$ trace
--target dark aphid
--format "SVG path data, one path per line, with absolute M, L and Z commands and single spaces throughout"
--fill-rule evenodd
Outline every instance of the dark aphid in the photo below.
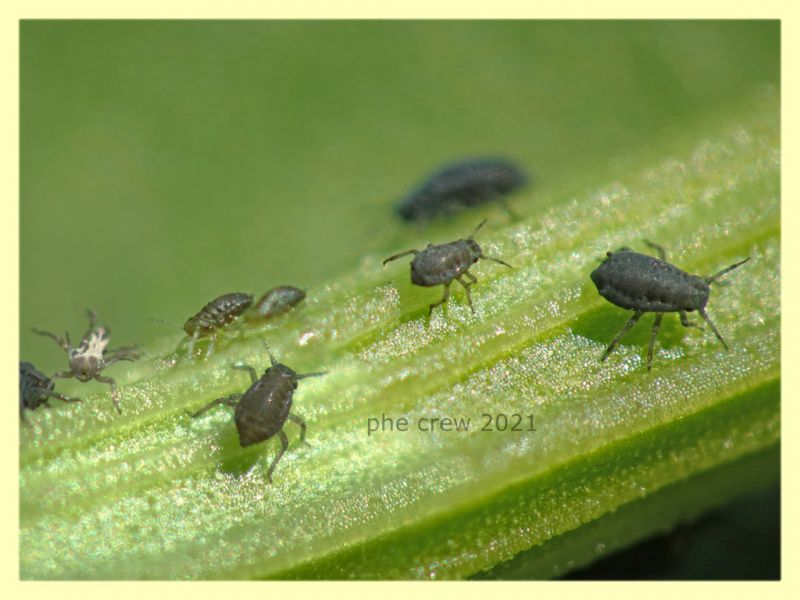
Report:
M 247 322 L 257 322 L 266 320 L 278 315 L 286 313 L 306 297 L 306 293 L 301 289 L 291 286 L 281 286 L 272 289 L 267 292 L 245 313 L 244 318 Z
M 272 484 L 272 474 L 278 462 L 288 447 L 288 439 L 283 429 L 287 418 L 300 426 L 300 441 L 304 443 L 306 434 L 306 423 L 301 417 L 290 413 L 294 392 L 297 388 L 298 380 L 325 374 L 321 372 L 315 373 L 299 374 L 283 364 L 277 362 L 267 347 L 271 365 L 259 379 L 256 371 L 253 367 L 241 364 L 232 365 L 235 369 L 248 370 L 253 385 L 243 394 L 236 394 L 216 399 L 195 413 L 189 413 L 193 419 L 219 404 L 235 407 L 234 419 L 238 432 L 241 446 L 246 447 L 267 440 L 277 433 L 281 443 L 281 449 L 270 465 L 268 472 L 268 480 Z
M 732 270 L 747 262 L 749 258 L 734 264 L 711 276 L 704 278 L 689 274 L 667 262 L 664 248 L 646 241 L 647 245 L 657 251 L 660 258 L 639 254 L 626 247 L 614 252 L 608 252 L 606 260 L 590 274 L 601 296 L 618 306 L 634 311 L 634 315 L 612 341 L 600 359 L 605 360 L 623 337 L 636 323 L 645 312 L 656 312 L 648 350 L 647 367 L 651 368 L 654 345 L 664 312 L 678 312 L 683 327 L 700 327 L 695 323 L 689 321 L 686 313 L 696 311 L 708 324 L 727 351 L 727 344 L 705 311 L 710 292 L 710 284 Z
M 49 398 L 56 398 L 65 402 L 80 402 L 80 398 L 71 398 L 58 393 L 54 391 L 54 381 L 36 369 L 32 363 L 25 361 L 20 361 L 20 417 L 24 419 L 24 410 L 34 410 L 43 405 L 47 405 Z
M 480 259 L 488 259 L 511 268 L 512 266 L 497 258 L 489 257 L 484 255 L 480 246 L 473 238 L 486 222 L 484 219 L 467 239 L 460 239 L 449 243 L 435 245 L 430 243 L 422 252 L 414 249 L 393 255 L 383 261 L 383 265 L 398 258 L 411 254 L 416 255 L 411 263 L 411 280 L 413 284 L 425 287 L 444 285 L 444 295 L 441 300 L 429 306 L 429 316 L 434 307 L 444 304 L 448 300 L 452 281 L 456 280 L 464 287 L 470 308 L 475 312 L 471 301 L 470 286 L 477 283 L 477 279 L 467 270 Z M 471 281 L 465 281 L 463 277 L 467 277 Z
M 445 214 L 452 214 L 467 208 L 497 199 L 500 199 L 528 183 L 528 176 L 514 163 L 502 158 L 473 158 L 450 164 L 433 173 L 422 184 L 407 195 L 397 207 L 396 212 L 407 221 L 423 221 Z
M 209 302 L 194 315 L 187 320 L 183 327 L 187 335 L 179 344 L 175 350 L 176 354 L 185 343 L 189 341 L 188 356 L 193 356 L 195 343 L 202 338 L 209 337 L 209 344 L 206 354 L 206 358 L 212 354 L 219 331 L 236 320 L 253 304 L 254 295 L 242 293 L 230 293 L 218 297 Z
M 97 327 L 97 315 L 92 310 L 88 310 L 89 327 L 78 347 L 72 347 L 68 332 L 64 338 L 49 332 L 33 329 L 35 333 L 52 338 L 68 355 L 69 361 L 69 370 L 54 374 L 52 379 L 76 377 L 80 381 L 85 382 L 93 380 L 111 385 L 113 403 L 119 413 L 121 413 L 118 398 L 118 391 L 114 379 L 100 375 L 101 371 L 118 361 L 133 361 L 139 358 L 139 354 L 135 346 L 123 347 L 116 350 L 106 350 L 110 339 L 110 330 L 105 327 Z

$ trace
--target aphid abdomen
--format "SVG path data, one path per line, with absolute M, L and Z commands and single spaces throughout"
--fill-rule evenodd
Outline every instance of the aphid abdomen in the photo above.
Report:
M 288 416 L 291 407 L 293 394 L 297 383 L 295 379 L 279 368 L 273 367 L 258 381 L 251 386 L 240 399 L 235 412 L 235 422 L 239 434 L 240 444 L 245 447 L 268 439 L 281 430 Z
M 292 286 L 279 286 L 267 292 L 256 302 L 252 306 L 244 315 L 245 320 L 249 322 L 255 322 L 262 321 L 287 312 L 306 297 L 305 291 Z
M 439 215 L 453 213 L 465 208 L 481 204 L 503 196 L 527 184 L 528 177 L 519 167 L 507 160 L 500 158 L 473 158 L 450 164 L 431 174 L 423 183 L 408 194 L 397 207 L 397 214 L 409 221 L 428 219 Z
M 34 410 L 42 405 L 46 405 L 49 398 L 56 398 L 64 402 L 80 402 L 80 399 L 67 397 L 54 391 L 54 380 L 48 377 L 34 367 L 32 363 L 25 361 L 20 361 L 20 416 L 24 421 L 24 409 Z
M 242 293 L 229 293 L 216 298 L 208 303 L 184 324 L 184 330 L 190 336 L 195 334 L 204 335 L 229 324 L 235 320 L 247 310 L 253 302 L 253 295 Z
M 50 381 L 45 375 L 36 369 L 32 363 L 25 361 L 20 361 L 20 410 L 27 408 L 33 411 L 46 401 L 47 395 L 42 393 L 49 385 Z
M 653 257 L 629 251 L 614 252 L 603 264 L 592 272 L 591 277 L 601 296 L 618 306 L 631 310 L 650 312 L 692 311 L 702 309 L 708 301 L 709 287 L 701 278 L 689 274 L 670 264 Z
M 474 262 L 472 253 L 464 240 L 459 240 L 451 243 L 430 246 L 415 256 L 411 264 L 411 280 L 413 284 L 426 287 L 445 284 L 451 281 L 470 267 Z
M 466 206 L 473 206 L 489 201 L 515 190 L 526 183 L 527 177 L 520 169 L 508 161 L 500 159 L 473 159 L 454 166 L 442 173 L 443 178 L 436 191 L 443 198 L 451 198 Z

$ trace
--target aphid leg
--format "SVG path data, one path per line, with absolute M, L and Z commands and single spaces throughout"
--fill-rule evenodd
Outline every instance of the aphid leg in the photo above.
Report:
M 311 446 L 308 442 L 305 441 L 307 426 L 304 420 L 300 417 L 294 414 L 289 413 L 288 418 L 293 422 L 300 426 L 300 442 L 305 444 Z
M 507 199 L 501 199 L 499 202 L 501 206 L 507 214 L 511 221 L 517 221 L 521 218 L 520 215 L 513 210 L 508 203 Z
M 704 328 L 695 322 L 690 322 L 687 315 L 685 311 L 679 311 L 680 319 L 681 324 L 685 327 L 695 327 L 699 329 L 703 330 Z
M 47 392 L 48 397 L 56 398 L 66 403 L 79 402 L 83 401 L 79 398 L 74 398 L 68 397 L 56 392 L 52 389 L 48 389 Z
M 191 339 L 189 336 L 184 336 L 186 337 L 182 338 L 178 345 L 175 349 L 173 353 L 176 357 L 179 353 L 182 347 Z
M 197 341 L 199 337 L 199 330 L 195 330 L 194 334 L 189 338 L 189 345 L 187 353 L 187 358 L 192 358 L 194 355 L 194 348 Z M 180 348 L 180 343 L 179 346 Z
M 444 293 L 443 298 L 439 301 L 430 305 L 429 308 L 429 317 L 430 317 L 434 308 L 443 304 L 449 299 L 451 281 L 444 284 Z
M 63 379 L 70 378 L 74 377 L 74 373 L 71 371 L 65 371 L 61 372 L 56 372 L 50 379 L 50 383 L 48 388 L 53 388 L 56 379 Z
M 471 309 L 473 314 L 475 314 L 475 310 L 471 298 L 470 287 L 472 283 L 465 282 L 462 278 L 462 275 L 460 275 L 456 278 L 460 284 L 464 287 L 468 303 Z M 468 272 L 463 273 L 468 275 Z
M 382 264 L 385 265 L 389 262 L 408 255 L 411 254 L 415 254 L 415 255 L 419 253 L 419 251 L 415 249 L 411 249 L 391 256 L 384 260 Z
M 623 328 L 612 341 L 605 351 L 600 360 L 604 362 L 609 355 L 617 345 L 621 339 L 636 323 L 644 313 L 644 311 L 636 311 Z
M 665 249 L 661 246 L 650 241 L 644 239 L 644 243 L 651 248 L 657 251 L 659 257 L 662 261 L 666 262 L 666 254 Z
M 648 350 L 647 367 L 649 371 L 651 368 L 652 358 L 656 339 L 661 323 L 663 317 L 663 313 L 657 313 L 653 325 Z
M 118 393 L 118 389 L 115 382 L 113 378 L 97 374 L 94 378 L 96 381 L 109 384 L 111 387 L 112 396 L 112 400 L 116 409 L 118 414 L 122 414 L 121 407 L 119 403 Z
M 235 369 L 244 370 L 249 372 L 252 383 L 256 383 L 259 380 L 256 369 L 251 366 L 240 363 L 236 363 L 230 366 Z
M 288 438 L 283 430 L 277 432 L 281 442 L 281 449 L 273 460 L 269 468 L 268 473 L 268 480 L 271 485 L 273 483 L 272 478 L 272 474 L 277 465 L 280 459 L 288 447 Z
M 730 350 L 727 344 L 703 308 L 698 311 L 702 318 L 707 322 L 718 339 L 722 344 L 726 350 Z
M 236 341 L 243 341 L 246 333 L 246 328 L 242 327 L 242 323 L 237 322 L 232 325 L 234 326 L 229 327 L 229 330 L 233 330 L 236 334 Z
M 119 361 L 136 361 L 140 356 L 137 346 L 128 346 L 126 347 L 122 347 L 118 349 L 107 352 L 104 358 L 105 367 Z
M 69 352 L 69 347 L 70 345 L 67 339 L 61 337 L 53 333 L 33 328 L 32 330 L 34 333 L 52 338 L 65 352 Z
M 190 411 L 186 411 L 192 418 L 196 418 L 217 405 L 224 404 L 232 407 L 236 407 L 242 394 L 233 394 L 229 396 L 216 399 L 197 411 L 193 413 Z
M 88 340 L 92 333 L 97 327 L 97 316 L 95 312 L 91 309 L 87 309 L 86 313 L 89 319 L 89 327 L 83 337 L 83 340 Z
M 217 337 L 216 333 L 209 335 L 209 344 L 207 348 L 205 356 L 206 361 L 213 353 Z

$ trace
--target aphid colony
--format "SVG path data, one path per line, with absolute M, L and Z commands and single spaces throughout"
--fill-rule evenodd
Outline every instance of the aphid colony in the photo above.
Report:
M 324 373 L 298 374 L 285 365 L 277 363 L 267 347 L 272 365 L 259 380 L 254 367 L 239 365 L 234 367 L 249 371 L 253 385 L 244 393 L 218 399 L 190 416 L 197 417 L 214 406 L 224 404 L 236 407 L 235 422 L 239 432 L 240 444 L 244 447 L 267 440 L 277 434 L 283 445 L 269 468 L 268 479 L 272 483 L 272 473 L 288 446 L 288 439 L 282 428 L 288 418 L 301 427 L 301 442 L 305 441 L 306 425 L 302 418 L 289 412 L 298 381 L 303 378 L 317 376 Z M 98 327 L 96 314 L 89 310 L 90 325 L 79 346 L 73 348 L 68 332 L 64 338 L 52 333 L 33 329 L 35 333 L 50 337 L 69 355 L 69 371 L 58 372 L 49 378 L 28 362 L 20 362 L 20 417 L 24 420 L 24 411 L 46 406 L 51 397 L 67 402 L 80 402 L 79 398 L 70 398 L 54 391 L 55 379 L 73 377 L 84 382 L 92 379 L 111 385 L 114 407 L 121 413 L 116 384 L 112 378 L 100 375 L 102 370 L 120 360 L 136 360 L 139 356 L 135 347 L 127 347 L 112 351 L 107 349 L 111 331 L 106 327 Z M 213 299 L 187 320 L 183 327 L 187 336 L 180 341 L 175 354 L 188 342 L 188 357 L 194 356 L 194 347 L 199 338 L 209 338 L 205 358 L 212 354 L 215 342 L 224 329 L 242 317 L 249 323 L 257 323 L 287 312 L 305 298 L 305 291 L 291 286 L 280 286 L 267 292 L 253 305 L 253 295 L 242 293 L 229 293 Z
M 655 341 L 665 312 L 677 312 L 684 327 L 700 327 L 688 320 L 687 313 L 697 311 L 727 351 L 728 346 L 706 312 L 711 283 L 749 260 L 745 259 L 705 278 L 690 274 L 667 262 L 664 249 L 650 242 L 644 242 L 658 252 L 659 258 L 637 253 L 626 247 L 607 253 L 607 258 L 589 275 L 600 295 L 617 306 L 635 312 L 601 355 L 604 362 L 623 337 L 647 311 L 656 313 L 647 353 L 647 369 L 651 368 Z M 234 420 L 242 447 L 266 441 L 277 435 L 281 442 L 281 449 L 271 463 L 267 475 L 270 482 L 275 468 L 289 445 L 283 426 L 288 419 L 300 426 L 300 441 L 305 442 L 306 422 L 290 412 L 299 380 L 325 374 L 321 372 L 300 374 L 276 360 L 267 347 L 270 365 L 260 378 L 253 366 L 237 364 L 232 367 L 249 372 L 251 385 L 245 392 L 216 399 L 189 416 L 196 418 L 219 404 L 234 407 Z M 483 158 L 462 161 L 440 169 L 407 197 L 396 210 L 406 220 L 424 220 L 502 197 L 526 183 L 528 177 L 508 160 Z M 20 414 L 46 404 L 51 397 L 68 403 L 81 401 L 54 392 L 55 379 L 74 377 L 83 382 L 93 379 L 110 385 L 115 408 L 121 412 L 115 380 L 100 374 L 104 369 L 118 361 L 134 361 L 140 356 L 134 346 L 109 351 L 110 329 L 97 325 L 96 313 L 89 311 L 89 327 L 78 346 L 73 348 L 68 334 L 63 338 L 52 333 L 35 329 L 35 333 L 52 338 L 68 355 L 68 370 L 47 377 L 28 362 L 20 362 Z M 198 340 L 208 340 L 205 357 L 211 356 L 218 338 L 233 326 L 262 322 L 289 311 L 306 297 L 305 291 L 291 286 L 280 286 L 269 291 L 254 302 L 254 295 L 238 292 L 225 294 L 209 301 L 181 327 L 186 334 L 175 349 L 175 356 L 188 344 L 186 358 L 193 358 Z M 470 290 L 478 279 L 468 270 L 481 259 L 493 261 L 510 268 L 503 260 L 485 255 L 473 236 L 486 224 L 484 219 L 469 237 L 441 244 L 430 244 L 423 250 L 411 249 L 388 257 L 382 264 L 413 254 L 410 266 L 411 284 L 425 287 L 444 285 L 443 298 L 429 305 L 429 318 L 434 308 L 448 302 L 452 282 L 457 281 L 464 289 L 468 306 L 475 313 Z
M 110 339 L 110 328 L 97 326 L 97 317 L 94 311 L 88 310 L 90 325 L 79 346 L 73 348 L 68 332 L 63 338 L 53 333 L 33 328 L 34 333 L 52 338 L 68 355 L 68 371 L 58 372 L 48 379 L 29 362 L 20 362 L 20 407 L 33 410 L 44 404 L 50 396 L 69 402 L 80 401 L 79 399 L 69 399 L 52 391 L 56 379 L 74 377 L 83 382 L 94 380 L 109 384 L 112 389 L 112 400 L 120 413 L 116 383 L 112 378 L 99 375 L 105 368 L 121 360 L 134 361 L 140 357 L 135 346 L 120 348 L 112 351 L 106 349 Z M 253 323 L 266 320 L 288 311 L 305 297 L 305 291 L 289 286 L 283 286 L 273 289 L 264 294 L 248 314 L 247 310 L 253 303 L 253 295 L 239 293 L 226 294 L 211 301 L 186 321 L 183 328 L 187 335 L 178 345 L 176 353 L 189 341 L 188 357 L 193 355 L 195 342 L 201 338 L 210 338 L 205 357 L 212 355 L 216 338 L 224 328 L 244 314 L 247 321 Z

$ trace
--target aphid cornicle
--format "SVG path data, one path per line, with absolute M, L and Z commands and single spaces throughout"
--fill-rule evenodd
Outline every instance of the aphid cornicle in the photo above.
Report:
M 140 357 L 136 346 L 123 347 L 116 350 L 106 350 L 110 339 L 110 330 L 105 327 L 97 327 L 97 315 L 91 310 L 87 310 L 90 324 L 78 347 L 72 347 L 68 332 L 63 338 L 55 334 L 33 328 L 34 333 L 52 338 L 67 354 L 69 359 L 69 370 L 55 373 L 51 380 L 74 377 L 83 382 L 87 382 L 93 379 L 99 382 L 110 384 L 112 392 L 112 400 L 117 411 L 121 413 L 118 397 L 118 390 L 113 378 L 100 375 L 103 370 L 118 361 L 134 361 Z
M 175 351 L 177 353 L 188 340 L 189 344 L 187 355 L 193 357 L 195 344 L 198 339 L 209 337 L 209 345 L 206 352 L 206 359 L 212 354 L 218 333 L 223 328 L 236 320 L 252 305 L 254 296 L 246 293 L 229 293 L 218 297 L 209 302 L 194 315 L 187 320 L 183 327 L 188 336 L 181 340 Z
M 453 214 L 469 207 L 502 198 L 525 185 L 528 181 L 527 175 L 516 165 L 507 159 L 492 157 L 467 159 L 447 165 L 432 174 L 419 186 L 410 192 L 398 205 L 396 211 L 405 221 L 424 221 L 440 215 Z
M 244 319 L 250 323 L 263 321 L 287 312 L 295 306 L 306 297 L 306 293 L 301 289 L 291 286 L 280 286 L 270 290 L 263 295 L 245 312 Z
M 487 259 L 511 268 L 509 264 L 497 258 L 486 256 L 479 245 L 473 238 L 487 220 L 483 220 L 468 238 L 442 244 L 429 244 L 422 252 L 414 249 L 396 254 L 384 260 L 383 265 L 394 260 L 410 254 L 416 255 L 410 264 L 412 283 L 419 286 L 428 287 L 439 285 L 444 285 L 444 294 L 441 300 L 430 305 L 429 310 L 429 316 L 435 307 L 443 304 L 448 300 L 452 281 L 456 280 L 464 287 L 468 303 L 473 313 L 475 312 L 471 299 L 470 286 L 477 282 L 477 278 L 467 270 L 480 259 Z M 469 282 L 465 281 L 464 277 L 469 278 Z
M 288 439 L 283 429 L 287 418 L 300 426 L 300 441 L 304 443 L 306 434 L 306 423 L 301 417 L 290 413 L 294 394 L 300 379 L 324 375 L 322 372 L 299 374 L 287 366 L 277 362 L 267 347 L 271 365 L 259 379 L 254 367 L 236 363 L 233 368 L 249 371 L 252 384 L 243 394 L 236 394 L 216 399 L 198 411 L 190 414 L 191 418 L 196 418 L 217 405 L 224 404 L 235 408 L 234 418 L 241 446 L 246 447 L 267 440 L 277 434 L 281 442 L 281 448 L 268 469 L 268 480 L 272 484 L 272 474 L 282 456 L 288 447 Z
M 81 399 L 68 397 L 54 391 L 54 381 L 36 369 L 32 363 L 25 361 L 20 361 L 20 417 L 24 419 L 24 410 L 34 410 L 43 405 L 47 405 L 49 398 L 55 398 L 67 403 L 80 402 Z
M 647 368 L 651 368 L 652 358 L 656 338 L 664 312 L 678 312 L 683 327 L 700 327 L 687 319 L 687 312 L 697 311 L 708 324 L 717 338 L 727 351 L 727 344 L 705 311 L 709 299 L 711 283 L 748 261 L 749 257 L 705 278 L 687 273 L 666 261 L 666 253 L 661 246 L 645 241 L 647 245 L 658 252 L 659 258 L 637 253 L 626 247 L 607 253 L 607 259 L 591 273 L 591 278 L 601 296 L 618 306 L 634 311 L 634 314 L 608 346 L 601 358 L 603 362 L 618 344 L 621 339 L 636 323 L 645 312 L 656 312 L 648 349 Z

